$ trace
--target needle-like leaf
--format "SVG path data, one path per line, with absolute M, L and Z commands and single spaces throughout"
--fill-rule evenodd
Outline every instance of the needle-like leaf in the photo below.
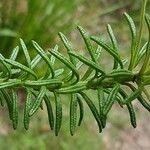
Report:
M 35 113 L 36 113 L 40 106 L 46 93 L 46 89 L 47 90 L 45 86 L 42 86 L 40 90 L 39 94 L 37 98 L 32 105 L 30 109 L 29 114 L 31 116 Z
M 77 122 L 77 101 L 78 103 L 76 94 L 71 94 L 70 109 L 70 131 L 71 135 L 75 135 L 74 134 L 76 128 Z
M 56 112 L 55 126 L 55 134 L 57 137 L 60 130 L 62 121 L 62 105 L 60 95 L 55 92 L 54 93 L 55 98 Z

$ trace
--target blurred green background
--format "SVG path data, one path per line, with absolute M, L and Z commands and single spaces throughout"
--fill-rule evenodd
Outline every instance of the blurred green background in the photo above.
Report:
M 44 48 L 52 48 L 57 42 L 61 47 L 61 42 L 57 35 L 58 32 L 62 32 L 70 38 L 74 46 L 78 50 L 84 50 L 83 42 L 80 37 L 78 32 L 76 30 L 76 26 L 79 25 L 83 26 L 90 34 L 100 35 L 107 40 L 106 26 L 109 22 L 112 26 L 120 44 L 120 52 L 123 57 L 129 56 L 130 36 L 129 29 L 122 15 L 126 11 L 133 17 L 138 27 L 139 24 L 141 0 L 139 0 L 82 0 L 7 0 L 0 0 L 0 51 L 4 56 L 8 57 L 15 46 L 19 45 L 19 38 L 23 38 L 27 45 L 31 55 L 35 55 L 32 49 L 31 40 L 35 40 Z M 46 111 L 45 110 L 41 111 L 32 118 L 29 131 L 24 131 L 22 121 L 23 114 L 20 112 L 20 123 L 18 131 L 12 131 L 12 126 L 8 118 L 7 110 L 3 108 L 0 109 L 1 116 L 0 117 L 0 149 L 17 150 L 27 149 L 32 150 L 47 150 L 51 149 L 56 150 L 100 150 L 98 149 L 107 150 L 150 150 L 150 128 L 149 124 L 150 124 L 149 114 L 144 110 L 139 105 L 135 103 L 138 120 L 138 125 L 137 129 L 132 129 L 129 122 L 129 117 L 126 110 L 122 110 L 116 104 L 109 115 L 107 127 L 102 134 L 98 134 L 97 127 L 88 108 L 85 108 L 85 117 L 82 125 L 77 130 L 75 135 L 72 138 L 69 133 L 69 124 L 68 111 L 69 103 L 67 98 L 64 98 L 63 110 L 64 114 L 63 123 L 59 136 L 55 137 L 53 132 L 49 128 Z M 106 54 L 104 61 L 105 64 L 109 65 L 109 58 Z M 147 12 L 150 12 L 150 1 L 148 0 L 148 5 Z M 145 30 L 144 39 L 147 38 L 146 29 Z M 19 59 L 23 59 L 21 51 Z M 21 103 L 20 110 L 23 108 Z M 61 51 L 64 51 L 63 46 Z M 20 99 L 22 96 L 20 92 Z M 90 96 L 94 97 L 94 94 Z

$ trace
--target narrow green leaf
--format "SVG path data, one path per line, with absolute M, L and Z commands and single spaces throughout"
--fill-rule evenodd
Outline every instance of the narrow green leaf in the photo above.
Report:
M 90 76 L 94 69 L 90 67 L 88 69 L 83 76 L 81 80 L 84 81 L 85 80 Z M 98 44 L 98 48 L 96 50 L 95 55 L 97 62 L 101 54 L 102 49 Z
M 135 59 L 136 62 L 136 59 L 134 57 L 136 52 L 136 48 L 135 50 L 136 46 L 136 41 L 137 43 L 136 39 L 137 37 L 136 33 L 136 29 L 133 19 L 126 13 L 124 13 L 124 15 L 127 21 L 130 28 L 131 34 L 132 38 L 131 36 L 132 41 L 131 46 L 131 58 L 129 66 L 129 70 L 133 70 L 132 69 L 134 66 L 134 62 L 135 64 L 134 59 Z
M 31 61 L 29 53 L 25 44 L 23 40 L 21 38 L 20 41 L 25 57 L 27 62 L 28 67 L 31 68 Z
M 115 37 L 114 33 L 110 24 L 107 25 L 107 30 L 112 43 L 113 48 L 117 53 L 118 51 L 118 46 L 117 41 Z M 113 69 L 116 69 L 118 66 L 118 62 L 114 60 L 114 65 Z
M 120 86 L 118 85 L 120 84 L 116 84 L 112 89 L 110 93 L 111 94 L 109 94 L 104 107 L 103 110 L 103 114 L 106 115 L 107 115 L 115 101 L 116 98 L 119 91 Z
M 70 54 L 77 58 L 84 63 L 94 69 L 102 73 L 102 74 L 106 74 L 105 73 L 101 67 L 97 64 L 90 60 L 81 55 L 77 54 L 73 52 L 69 52 Z
M 70 109 L 70 133 L 73 137 L 76 128 L 77 122 L 77 105 L 78 103 L 76 94 L 71 94 Z
M 34 69 L 40 61 L 42 58 L 39 54 L 38 55 L 37 54 L 31 62 L 31 69 Z
M 54 117 L 51 103 L 49 97 L 45 94 L 44 100 L 47 108 L 48 117 L 49 123 L 51 130 L 55 129 L 54 128 Z
M 48 79 L 46 80 L 40 80 L 32 81 L 28 80 L 24 82 L 25 87 L 26 86 L 29 86 L 33 88 L 39 87 L 42 86 L 46 86 L 46 87 L 51 89 L 52 88 L 56 88 L 57 86 L 57 88 L 61 86 L 62 84 L 62 82 L 60 80 L 56 79 Z
M 54 91 L 55 100 L 56 110 L 56 114 L 55 127 L 55 134 L 57 137 L 60 130 L 62 121 L 62 105 L 60 95 L 55 92 Z
M 34 69 L 40 61 L 42 57 L 38 54 L 38 56 L 37 54 L 33 60 L 32 60 L 30 64 L 31 64 L 31 69 Z M 12 53 L 10 58 L 11 60 L 15 60 L 17 56 L 19 51 L 19 47 L 15 49 L 14 49 L 13 53 Z M 11 68 L 12 74 L 20 73 L 21 71 L 21 69 L 14 69 L 16 70 L 12 69 Z M 22 78 L 23 76 L 25 74 L 22 74 Z M 14 72 L 13 73 L 13 71 L 14 71 Z
M 138 54 L 137 61 L 135 65 L 135 67 L 136 67 L 144 56 L 145 55 L 148 43 L 149 42 L 146 42 L 141 49 Z
M 110 24 L 107 25 L 107 30 L 112 43 L 114 50 L 118 51 L 118 46 L 117 41 L 115 37 L 114 33 Z
M 3 108 L 4 104 L 4 99 L 5 99 L 2 92 L 1 91 L 0 89 L 0 103 Z
M 12 98 L 11 98 L 9 93 L 8 93 L 6 89 L 1 89 L 1 91 L 6 101 L 8 109 L 9 115 L 10 120 L 12 120 L 12 116 L 13 112 L 12 114 L 13 109 L 13 105 Z
M 77 27 L 77 28 L 79 31 L 84 41 L 88 51 L 90 55 L 93 62 L 97 62 L 96 58 L 94 52 L 95 54 L 95 52 L 91 43 L 90 38 L 85 30 L 80 26 Z
M 49 67 L 51 71 L 52 77 L 53 78 L 54 78 L 54 74 L 55 76 L 54 72 L 51 61 L 47 55 L 44 51 L 39 45 L 37 45 L 39 44 L 34 41 L 32 41 L 35 48 L 38 53 L 43 59 Z
M 11 79 L 6 82 L 4 82 L 0 83 L 0 89 L 8 88 L 18 86 L 21 84 L 21 80 Z
M 17 74 L 19 74 L 21 71 L 21 69 L 11 69 L 12 75 Z
M 30 74 L 36 79 L 37 79 L 37 77 L 34 71 L 27 67 L 18 62 L 8 59 L 5 59 L 4 61 L 9 64 L 22 70 Z
M 27 94 L 25 102 L 24 113 L 24 127 L 27 131 L 28 130 L 30 121 L 29 111 L 30 111 L 32 99 L 32 93 L 30 89 L 27 89 Z
M 123 66 L 124 66 L 128 63 L 128 59 L 123 59 L 122 62 Z M 120 65 L 119 67 L 118 65 L 117 69 L 121 69 Z
M 61 75 L 62 75 L 62 74 L 64 71 L 64 69 L 62 68 L 55 70 L 55 77 L 57 77 Z
M 5 70 L 3 71 L 4 75 L 7 75 L 8 77 L 7 76 L 6 80 L 10 78 L 11 78 L 12 74 L 10 66 L 5 62 L 5 58 L 0 54 L 0 63 L 2 63 L 6 70 L 5 72 Z M 8 72 L 8 76 L 7 74 Z
M 56 58 L 55 56 L 51 55 L 51 60 L 50 58 L 52 65 L 54 65 Z M 58 45 L 56 45 L 53 50 L 57 52 L 58 50 Z
M 42 102 L 45 95 L 46 91 L 47 90 L 45 86 L 42 86 L 40 90 L 39 95 L 38 94 L 37 98 L 32 105 L 30 111 L 29 112 L 29 116 L 31 116 L 35 113 L 36 113 L 40 106 Z
M 145 100 L 141 94 L 137 97 L 137 98 L 139 102 L 143 105 L 143 107 L 149 111 L 150 113 L 150 104 Z M 133 85 L 129 84 L 126 85 L 130 87 L 130 88 L 133 92 L 137 90 L 136 89 Z
M 116 79 L 119 83 L 119 81 L 123 82 L 123 80 L 133 81 L 133 79 L 135 75 L 135 73 L 134 75 L 131 71 L 123 69 L 116 69 L 114 70 L 106 76 L 108 77 L 115 78 L 115 81 Z
M 136 43 L 135 44 L 136 40 L 136 27 L 132 18 L 125 12 L 124 15 L 127 21 L 130 28 L 131 33 L 132 37 L 132 48 L 134 48 L 134 47 Z M 132 51 L 131 50 L 132 54 L 134 54 L 134 50 L 133 52 L 134 49 L 131 49 Z
M 63 63 L 70 69 L 72 70 L 72 74 L 76 76 L 76 80 L 74 81 L 72 81 L 74 82 L 70 84 L 74 84 L 78 82 L 79 80 L 79 74 L 75 66 L 66 59 L 68 58 L 66 58 L 61 54 L 58 52 L 52 50 L 52 51 L 49 52 L 53 55 Z
M 73 51 L 73 49 L 71 44 L 63 33 L 60 32 L 58 34 L 61 40 L 61 39 L 68 52 Z M 68 56 L 70 57 L 70 62 L 72 62 L 74 66 L 76 63 L 75 59 L 71 55 Z M 70 54 L 68 53 L 68 54 Z
M 139 95 L 137 98 L 139 101 L 143 106 L 145 108 L 150 112 L 150 104 L 144 99 L 142 95 Z
M 140 71 L 141 76 L 143 73 L 148 74 L 149 74 L 150 71 L 147 72 L 148 69 L 149 71 L 149 67 L 150 53 L 150 16 L 148 15 L 147 14 L 145 18 L 147 25 L 149 34 L 149 38 L 147 46 L 146 53 L 145 57 L 144 62 Z
M 83 98 L 89 107 L 94 117 L 97 122 L 99 128 L 99 132 L 102 132 L 102 125 L 100 119 L 99 113 L 98 113 L 97 109 L 94 104 L 87 95 L 83 92 L 79 92 L 79 93 Z
M 84 82 L 78 82 L 77 84 L 65 87 L 62 88 L 57 91 L 59 93 L 64 94 L 67 93 L 65 94 L 69 93 L 78 92 L 86 89 L 87 87 L 86 86 L 86 82 L 82 81 Z
M 16 129 L 17 129 L 18 123 L 18 108 L 19 110 L 18 105 L 18 99 L 17 92 L 16 91 L 12 89 L 12 93 L 13 105 L 12 114 L 12 118 L 13 128 Z
M 65 83 L 65 81 L 68 82 L 72 79 L 72 71 L 71 71 L 68 73 L 67 74 L 64 79 L 62 79 Z M 83 64 L 83 63 L 79 61 L 78 63 L 77 61 L 76 68 L 78 70 L 79 70 Z
M 84 114 L 84 110 L 83 103 L 79 96 L 77 96 L 77 101 L 79 106 L 80 114 L 78 124 L 78 126 L 80 126 L 82 122 Z
M 128 96 L 124 90 L 120 88 L 119 91 L 119 92 L 123 98 L 124 99 L 126 99 Z
M 137 124 L 136 123 L 136 118 L 134 109 L 132 104 L 131 103 L 127 103 L 129 104 L 126 104 L 130 115 L 130 120 L 133 127 L 136 128 Z
M 123 68 L 123 65 L 120 57 L 113 48 L 110 47 L 98 38 L 97 37 L 93 37 L 92 35 L 91 39 L 95 42 L 106 50 L 109 54 L 113 56 L 115 60 L 119 63 L 121 68 Z
M 10 59 L 12 60 L 16 60 L 17 56 L 19 52 L 19 46 L 16 46 L 18 47 L 14 48 L 11 54 Z
M 127 104 L 131 102 L 137 98 L 141 93 L 143 87 L 141 86 L 133 92 L 125 99 L 124 103 Z
M 116 99 L 116 100 L 120 106 L 121 107 L 123 107 L 123 99 L 121 94 L 120 96 L 118 92 Z M 108 89 L 104 89 L 104 92 L 108 94 L 108 96 L 111 92 L 112 91 Z M 120 89 L 119 87 L 119 91 L 120 93 Z M 104 104 L 105 106 L 106 101 Z
M 95 56 L 98 62 L 99 57 L 100 58 L 102 51 L 102 47 L 98 45 L 95 53 Z
M 99 107 L 99 113 L 102 126 L 102 128 L 105 128 L 106 124 L 106 115 L 103 114 L 103 109 L 105 105 L 106 101 L 105 100 L 104 91 L 103 87 L 101 87 L 98 89 L 98 93 Z
M 90 67 L 88 69 L 83 76 L 81 80 L 84 81 L 89 78 L 89 77 L 92 73 L 94 69 Z
M 64 73 L 64 68 L 59 68 L 61 69 L 58 69 L 54 71 L 55 73 L 55 78 L 61 75 L 62 75 L 63 71 Z M 48 80 L 51 76 L 51 73 L 47 78 Z M 62 81 L 63 81 L 63 80 L 62 79 Z
M 99 112 L 100 116 L 103 115 L 103 109 L 105 102 L 104 91 L 103 87 L 101 87 L 96 91 L 98 91 L 98 95 L 99 107 Z

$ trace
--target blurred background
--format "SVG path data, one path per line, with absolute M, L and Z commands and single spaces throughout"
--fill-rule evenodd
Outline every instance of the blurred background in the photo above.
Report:
M 107 35 L 106 26 L 108 23 L 112 25 L 119 44 L 120 52 L 123 57 L 129 57 L 130 37 L 129 28 L 123 16 L 123 12 L 128 12 L 133 18 L 138 27 L 139 24 L 141 1 L 139 0 L 81 0 L 4 0 L 0 0 L 0 53 L 7 57 L 9 56 L 13 48 L 19 45 L 19 37 L 25 40 L 31 56 L 35 54 L 30 40 L 35 40 L 45 49 L 53 47 L 56 43 L 62 47 L 62 51 L 65 51 L 57 34 L 59 32 L 63 32 L 72 42 L 75 48 L 82 51 L 84 49 L 84 45 L 76 28 L 77 25 L 80 25 L 86 29 L 91 35 L 100 35 L 107 41 L 108 37 Z M 150 150 L 150 141 L 149 143 L 150 135 L 150 117 L 146 110 L 141 107 L 138 103 L 135 103 L 135 107 L 137 115 L 138 125 L 137 129 L 132 128 L 129 122 L 129 118 L 127 110 L 122 109 L 116 105 L 112 109 L 109 116 L 107 126 L 102 134 L 98 134 L 97 126 L 88 108 L 85 108 L 85 117 L 82 125 L 77 130 L 73 137 L 70 136 L 69 131 L 69 122 L 68 111 L 69 103 L 66 97 L 65 100 L 63 109 L 64 113 L 63 124 L 59 137 L 55 137 L 53 132 L 49 128 L 47 114 L 45 110 L 39 112 L 32 118 L 29 131 L 24 131 L 22 122 L 23 114 L 21 110 L 19 129 L 13 132 L 11 123 L 8 118 L 7 110 L 1 107 L 0 112 L 1 113 L 0 120 L 0 149 L 19 150 L 25 149 L 34 150 L 46 150 L 50 149 L 57 150 L 100 150 L 98 149 L 107 150 Z M 105 54 L 104 64 L 110 64 L 109 57 Z M 23 61 L 23 57 L 24 57 L 20 51 L 18 60 Z M 148 5 L 147 12 L 150 12 L 150 1 L 148 0 Z M 143 32 L 145 32 L 143 40 L 147 37 L 146 27 Z M 23 108 L 20 105 L 20 110 Z M 90 96 L 94 97 L 94 94 Z

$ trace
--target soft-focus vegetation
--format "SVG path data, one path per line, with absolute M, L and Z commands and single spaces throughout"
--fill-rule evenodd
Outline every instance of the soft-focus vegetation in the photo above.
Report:
M 45 0 L 20 0 L 22 1 L 16 0 L 1 0 L 0 3 L 0 39 L 1 43 L 0 46 L 1 52 L 6 54 L 10 54 L 10 49 L 15 46 L 18 42 L 18 38 L 24 38 L 28 45 L 31 40 L 35 40 L 38 41 L 44 45 L 44 46 L 49 45 L 53 45 L 54 41 L 56 41 L 57 32 L 60 31 L 66 32 L 70 30 L 74 21 L 75 11 L 77 7 L 77 5 L 79 5 L 79 0 Z M 82 0 L 80 2 L 81 4 Z

